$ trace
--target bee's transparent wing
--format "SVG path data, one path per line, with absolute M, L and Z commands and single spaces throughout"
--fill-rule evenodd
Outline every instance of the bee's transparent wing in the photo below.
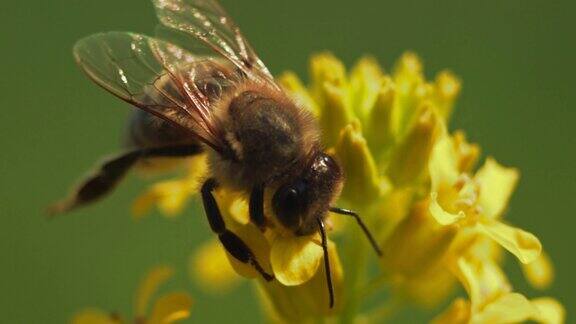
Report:
M 185 129 L 193 136 L 210 146 L 218 152 L 222 152 L 225 146 L 219 135 L 220 131 L 211 113 L 209 95 L 199 87 L 198 77 L 205 75 L 206 70 L 217 71 L 231 82 L 240 76 L 230 71 L 230 68 L 211 58 L 195 56 L 173 44 L 138 34 L 117 32 L 110 32 L 90 36 L 79 41 L 74 48 L 75 59 L 87 75 L 96 83 L 116 96 L 133 105 L 166 120 L 175 126 Z
M 162 38 L 166 38 L 178 45 L 195 53 L 210 51 L 218 53 L 231 62 L 250 79 L 266 82 L 278 88 L 273 77 L 267 68 L 257 55 L 234 22 L 216 0 L 153 0 L 157 15 L 162 25 L 157 28 Z

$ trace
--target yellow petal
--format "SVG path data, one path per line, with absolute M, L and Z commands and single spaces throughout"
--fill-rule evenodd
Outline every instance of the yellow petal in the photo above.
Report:
M 323 251 L 314 238 L 315 234 L 311 236 L 278 236 L 272 244 L 271 255 L 270 257 L 273 271 L 278 281 L 284 285 L 289 286 L 299 285 L 309 280 L 317 271 L 323 256 Z
M 115 318 L 109 313 L 104 312 L 98 309 L 86 309 L 81 311 L 74 316 L 71 321 L 72 324 L 117 324 L 121 323 L 121 319 Z
M 144 193 L 135 200 L 132 206 L 132 216 L 137 220 L 142 218 L 154 205 L 158 205 L 159 209 L 165 216 L 172 217 L 180 213 L 184 207 L 189 197 L 198 191 L 202 179 L 207 170 L 206 161 L 206 155 L 204 154 L 184 160 L 187 166 L 187 172 L 186 176 L 180 179 L 164 181 L 157 183 L 152 186 Z
M 231 266 L 224 249 L 218 240 L 213 239 L 200 246 L 190 258 L 189 269 L 192 276 L 204 289 L 212 293 L 223 293 L 228 291 L 239 283 L 240 278 Z
M 329 298 L 326 280 L 326 275 L 323 265 L 321 265 L 315 275 L 308 281 L 298 286 L 286 286 L 276 280 L 269 282 L 259 281 L 260 292 L 265 304 L 272 308 L 267 312 L 283 320 L 279 323 L 307 323 L 307 321 L 320 316 L 326 316 L 338 313 L 341 308 L 346 302 L 346 296 L 343 292 L 343 273 L 341 263 L 335 245 L 329 241 L 328 248 L 334 292 L 336 297 L 334 308 L 329 308 Z
M 216 199 L 225 220 L 227 222 L 230 220 L 244 225 L 250 223 L 250 220 L 248 208 L 248 203 L 244 194 L 240 192 L 231 191 L 225 188 L 221 188 L 216 191 Z
M 182 210 L 191 194 L 195 192 L 197 188 L 194 184 L 184 180 L 173 180 L 171 181 L 166 181 L 155 184 L 146 192 L 135 200 L 132 207 L 132 212 L 135 219 L 141 219 L 156 203 L 164 215 L 170 217 L 179 214 Z
M 500 244 L 500 245 L 513 254 L 523 263 L 528 263 L 532 262 L 540 255 L 542 248 L 540 241 L 532 234 L 523 230 L 510 226 L 495 220 L 486 219 L 482 222 L 478 223 L 478 227 L 481 231 Z
M 505 275 L 498 265 L 489 259 L 481 260 L 469 257 L 460 257 L 457 262 L 456 274 L 467 292 L 472 305 L 472 312 L 474 313 L 483 308 L 497 297 L 510 292 L 511 288 Z
M 152 269 L 141 282 L 138 288 L 135 300 L 135 305 L 134 309 L 137 316 L 143 316 L 147 313 L 147 309 L 152 296 L 156 293 L 160 285 L 167 281 L 173 274 L 173 268 L 166 266 L 159 266 Z
M 450 213 L 446 211 L 439 205 L 438 200 L 438 192 L 431 192 L 431 198 L 429 207 L 429 211 L 439 224 L 444 225 L 449 225 L 453 224 L 462 219 L 466 216 L 464 212 L 460 211 L 456 214 Z
M 459 173 L 457 159 L 457 153 L 456 153 L 450 137 L 446 134 L 443 134 L 436 142 L 432 151 L 429 165 L 429 169 L 431 180 L 431 191 L 438 191 L 441 186 L 450 186 L 458 181 Z
M 249 206 L 248 205 L 247 201 L 244 199 L 235 199 L 230 206 L 229 211 L 231 217 L 235 220 L 241 224 L 246 224 L 250 222 Z
M 475 323 L 497 324 L 502 323 L 515 323 L 525 321 L 533 315 L 535 309 L 528 299 L 522 295 L 517 293 L 509 293 L 500 297 L 486 306 L 478 316 L 474 316 L 472 322 Z
M 160 210 L 164 215 L 169 216 L 174 216 L 181 213 L 185 206 L 185 204 L 192 193 L 196 191 L 187 182 L 181 181 L 177 181 L 173 182 L 165 182 L 158 185 L 163 185 L 158 189 L 160 193 L 160 198 L 158 202 L 158 206 Z
M 131 209 L 131 213 L 133 217 L 133 219 L 138 220 L 142 219 L 154 206 L 157 201 L 156 193 L 151 190 L 149 190 L 142 194 L 136 198 L 132 205 Z
M 431 322 L 433 324 L 464 324 L 469 323 L 470 315 L 470 303 L 462 298 L 458 298 L 443 312 L 434 318 Z
M 155 302 L 149 321 L 146 323 L 155 324 L 166 324 L 175 322 L 190 317 L 190 309 L 192 306 L 192 298 L 187 293 L 181 292 L 174 292 L 161 297 Z
M 536 311 L 532 318 L 536 322 L 548 324 L 560 324 L 564 323 L 565 319 L 565 310 L 561 303 L 552 298 L 544 297 L 531 300 L 532 305 L 536 307 Z
M 256 226 L 251 223 L 246 224 L 227 224 L 230 230 L 243 240 L 246 245 L 248 246 L 258 262 L 261 266 L 268 274 L 272 274 L 272 269 L 270 265 L 270 246 L 264 235 Z M 258 273 L 252 265 L 240 262 L 226 251 L 226 255 L 230 263 L 230 264 L 237 274 L 249 278 L 261 277 L 261 274 Z
M 492 158 L 489 157 L 485 163 L 475 176 L 475 180 L 479 183 L 481 190 L 479 198 L 479 204 L 482 208 L 483 214 L 489 217 L 494 218 L 498 217 L 502 214 L 508 203 L 510 197 L 513 192 L 519 177 L 519 172 L 513 168 L 507 168 L 500 165 Z
M 539 289 L 545 289 L 549 287 L 554 279 L 554 268 L 552 263 L 548 255 L 543 250 L 538 258 L 531 262 L 526 264 L 522 263 L 522 268 L 525 277 L 532 286 Z

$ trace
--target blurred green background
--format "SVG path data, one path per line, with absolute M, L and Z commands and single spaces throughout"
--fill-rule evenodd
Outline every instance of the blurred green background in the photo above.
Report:
M 247 322 L 259 313 L 255 298 L 243 298 L 252 288 L 246 283 L 232 294 L 221 296 L 204 295 L 192 284 L 185 269 L 191 250 L 211 234 L 196 202 L 183 217 L 169 221 L 154 214 L 135 225 L 128 215 L 130 203 L 146 183 L 132 176 L 112 197 L 95 206 L 49 222 L 43 218 L 42 209 L 65 192 L 98 158 L 118 149 L 119 138 L 128 110 L 125 105 L 87 81 L 72 61 L 71 48 L 76 40 L 91 33 L 110 30 L 127 30 L 152 34 L 156 21 L 149 1 L 125 0 L 75 1 L 71 0 L 3 1 L 0 11 L 0 122 L 0 253 L 1 321 L 8 323 L 63 323 L 77 310 L 90 305 L 125 313 L 132 308 L 132 296 L 139 279 L 153 264 L 172 263 L 179 271 L 168 287 L 188 287 L 196 299 L 191 322 L 236 320 Z M 372 53 L 387 69 L 407 48 L 416 51 L 424 60 L 429 78 L 442 68 L 450 68 L 463 79 L 463 90 L 451 128 L 464 128 L 472 141 L 480 143 L 485 153 L 495 156 L 501 163 L 519 167 L 523 175 L 507 216 L 508 220 L 538 235 L 557 267 L 557 280 L 550 290 L 542 293 L 531 290 L 524 282 L 514 261 L 506 265 L 517 289 L 529 296 L 551 295 L 559 298 L 572 316 L 576 298 L 575 274 L 576 144 L 573 126 L 576 120 L 575 69 L 576 44 L 573 1 L 516 0 L 452 1 L 319 1 L 301 0 L 285 1 L 222 1 L 274 74 L 290 68 L 304 76 L 309 55 L 328 48 L 350 65 L 363 54 Z

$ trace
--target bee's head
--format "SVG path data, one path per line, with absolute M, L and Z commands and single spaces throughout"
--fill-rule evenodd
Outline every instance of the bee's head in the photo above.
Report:
M 323 218 L 329 209 L 331 204 L 337 197 L 340 193 L 343 181 L 343 175 L 340 167 L 334 159 L 322 152 L 318 152 L 311 160 L 311 162 L 296 176 L 289 179 L 280 185 L 274 194 L 272 200 L 272 208 L 279 221 L 286 227 L 290 229 L 297 235 L 307 235 L 316 232 L 318 227 L 317 218 Z

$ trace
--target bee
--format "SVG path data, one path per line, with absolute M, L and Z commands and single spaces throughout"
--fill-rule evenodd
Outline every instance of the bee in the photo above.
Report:
M 381 252 L 373 237 L 356 212 L 332 206 L 343 188 L 344 174 L 337 161 L 323 150 L 316 120 L 308 111 L 290 98 L 275 81 L 272 75 L 243 36 L 235 23 L 215 0 L 152 0 L 160 22 L 156 37 L 124 32 L 110 32 L 92 35 L 77 42 L 73 49 L 75 60 L 87 76 L 99 86 L 136 108 L 128 125 L 126 151 L 102 163 L 96 172 L 82 182 L 70 197 L 53 206 L 52 213 L 62 213 L 98 200 L 111 191 L 129 170 L 139 163 L 159 158 L 182 158 L 204 153 L 208 155 L 210 176 L 201 187 L 200 193 L 209 225 L 227 251 L 235 258 L 254 267 L 267 281 L 274 280 L 274 276 L 266 272 L 246 243 L 237 235 L 227 228 L 212 192 L 221 185 L 249 195 L 250 221 L 264 230 L 272 216 L 282 226 L 299 236 L 320 232 L 330 305 L 335 305 L 327 246 L 325 221 L 329 212 L 352 216 L 359 224 L 377 253 Z M 273 215 L 265 215 L 264 203 L 270 204 Z

